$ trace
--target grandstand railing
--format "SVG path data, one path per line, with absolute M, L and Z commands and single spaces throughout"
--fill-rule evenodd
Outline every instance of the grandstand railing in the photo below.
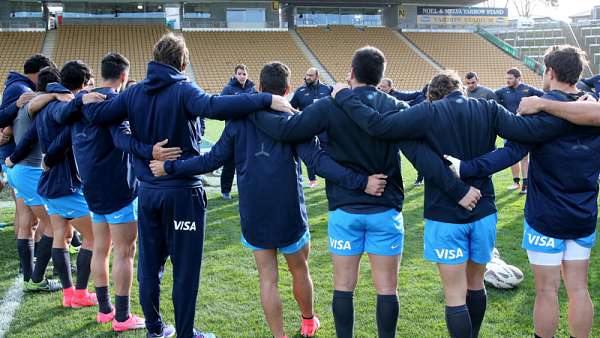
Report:
M 519 50 L 515 48 L 501 39 L 497 37 L 493 34 L 482 28 L 478 28 L 477 33 L 478 33 L 487 40 L 508 54 L 515 58 L 519 58 L 520 54 Z
M 587 26 L 599 26 L 600 28 L 600 19 L 597 19 L 593 20 L 582 20 L 574 22 L 571 23 L 571 25 L 576 27 Z
M 154 18 L 116 18 L 112 19 L 106 18 L 83 18 L 71 17 L 63 20 L 63 25 L 88 25 L 123 24 L 141 25 L 150 24 L 164 24 L 166 19 Z
M 530 29 L 539 30 L 547 30 L 560 29 L 562 24 L 558 21 L 540 21 L 529 23 L 524 23 L 517 20 L 510 20 L 508 25 L 504 26 L 495 25 L 493 26 L 484 26 L 485 29 L 495 34 L 498 33 L 512 32 L 516 30 L 526 30 Z
M 431 31 L 440 32 L 474 32 L 477 30 L 477 26 L 465 25 L 442 25 L 426 24 L 406 23 L 402 23 L 398 26 L 402 31 L 411 32 L 433 32 Z
M 295 20 L 295 25 L 298 27 L 311 27 L 333 25 L 351 25 L 369 27 L 384 27 L 383 23 L 380 18 L 379 20 L 371 18 L 356 18 L 349 22 L 334 20 L 331 23 L 327 20 L 316 20 L 311 18 L 301 17 L 297 14 Z
M 134 13 L 111 13 L 97 14 L 93 13 L 71 12 L 63 12 L 63 19 L 109 19 L 113 20 L 128 19 L 160 19 L 165 20 L 166 16 L 165 12 L 156 12 Z
M 577 46 L 581 49 L 585 50 L 586 47 L 588 48 L 591 46 L 586 46 L 585 45 L 585 39 L 581 39 L 584 36 L 581 34 L 581 30 L 579 30 L 579 38 L 578 36 L 573 28 L 573 23 L 563 23 L 563 24 L 566 28 L 568 32 L 572 37 Z M 594 70 L 592 68 L 592 64 L 588 63 L 586 67 L 590 76 L 594 74 Z M 584 41 L 584 46 L 580 45 L 580 40 Z M 600 28 L 600 20 L 596 20 L 598 24 Z M 576 27 L 579 28 L 581 27 Z M 593 59 L 592 62 L 593 64 Z
M 210 21 L 188 20 L 184 19 L 181 24 L 182 29 L 225 29 L 229 28 L 240 29 L 244 29 L 279 28 L 287 28 L 288 26 L 287 22 L 274 21 L 254 22 L 247 22 L 233 23 L 225 21 Z
M 9 20 L 11 21 L 0 21 L 0 31 L 45 31 L 47 27 L 46 26 L 45 22 L 41 21 L 25 21 L 27 22 Z

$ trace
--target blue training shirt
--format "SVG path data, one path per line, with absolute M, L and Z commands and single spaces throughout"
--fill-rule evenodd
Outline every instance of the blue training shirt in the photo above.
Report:
M 537 96 L 540 97 L 544 95 L 543 91 L 537 88 L 530 86 L 526 84 L 520 84 L 516 87 L 504 87 L 495 91 L 497 101 L 509 111 L 514 114 L 516 114 L 519 105 L 523 97 Z

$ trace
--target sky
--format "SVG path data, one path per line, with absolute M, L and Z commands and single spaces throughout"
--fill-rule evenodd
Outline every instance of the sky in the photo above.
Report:
M 534 17 L 541 16 L 548 16 L 560 20 L 569 21 L 569 16 L 584 11 L 589 11 L 596 5 L 600 5 L 600 0 L 558 0 L 559 6 L 557 7 L 547 7 L 540 3 L 534 8 Z M 514 0 L 509 0 L 509 17 L 517 17 L 518 14 L 515 8 L 512 4 Z M 507 1 L 508 0 L 490 0 L 489 3 L 497 7 L 504 7 Z

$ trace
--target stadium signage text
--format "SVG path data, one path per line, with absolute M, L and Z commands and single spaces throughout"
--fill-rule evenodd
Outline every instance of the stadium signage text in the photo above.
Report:
M 508 8 L 484 8 L 462 7 L 445 7 L 419 6 L 417 9 L 417 24 L 449 25 L 508 25 Z

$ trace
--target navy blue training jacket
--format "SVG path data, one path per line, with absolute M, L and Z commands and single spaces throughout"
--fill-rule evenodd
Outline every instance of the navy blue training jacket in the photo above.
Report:
M 519 105 L 523 97 L 537 96 L 540 97 L 544 95 L 543 91 L 537 88 L 530 86 L 526 84 L 520 84 L 516 87 L 505 87 L 498 89 L 495 93 L 497 97 L 497 101 L 509 111 L 512 113 L 516 114 Z
M 224 86 L 220 95 L 235 95 L 244 93 L 251 94 L 258 92 L 256 91 L 255 84 L 250 80 L 248 78 L 243 88 L 235 77 L 231 77 L 227 85 Z M 204 118 L 201 118 L 200 121 L 202 132 L 202 136 L 204 135 L 205 125 Z
M 41 196 L 49 199 L 53 199 L 71 194 L 81 187 L 81 181 L 77 171 L 71 146 L 71 132 L 70 127 L 61 125 L 53 116 L 53 112 L 61 109 L 70 103 L 58 101 L 52 101 L 41 110 L 35 121 L 38 137 L 38 141 L 44 154 L 48 153 L 50 145 L 54 142 L 59 142 L 63 147 L 62 157 L 59 162 L 54 165 L 47 171 L 43 172 L 38 187 L 38 192 Z M 47 86 L 47 93 L 70 93 L 70 91 L 59 83 L 52 83 Z
M 208 153 L 183 161 L 168 161 L 164 167 L 169 174 L 197 174 L 209 172 L 221 166 L 230 158 L 235 158 L 240 201 L 239 206 L 243 236 L 252 245 L 263 248 L 281 248 L 296 242 L 306 231 L 308 222 L 300 169 L 299 156 L 321 176 L 350 190 L 362 193 L 367 185 L 368 176 L 354 172 L 339 165 L 320 149 L 317 139 L 296 145 L 273 140 L 263 133 L 248 119 L 238 119 L 228 123 L 221 137 Z M 273 111 L 269 111 L 275 114 L 285 114 Z
M 184 74 L 172 66 L 153 61 L 148 64 L 147 78 L 136 85 L 127 89 L 123 93 L 108 101 L 86 105 L 83 109 L 84 116 L 91 124 L 109 125 L 129 120 L 133 137 L 144 144 L 154 144 L 165 139 L 169 140 L 168 146 L 182 148 L 182 159 L 187 159 L 199 155 L 201 138 L 198 119 L 204 117 L 225 120 L 241 117 L 249 113 L 270 107 L 272 99 L 270 94 L 262 93 L 249 95 L 221 96 L 210 95 L 188 80 Z M 142 187 L 157 188 L 185 188 L 202 187 L 200 177 L 195 175 L 170 175 L 162 177 L 154 177 L 148 166 L 148 160 L 134 155 L 134 171 Z
M 461 91 L 456 91 L 437 101 L 431 102 L 424 102 L 408 109 L 382 114 L 363 103 L 361 99 L 350 90 L 344 89 L 338 93 L 335 100 L 339 103 L 350 118 L 371 135 L 388 140 L 411 139 L 421 139 L 427 142 L 437 153 L 450 155 L 459 159 L 469 160 L 487 153 L 495 149 L 496 135 L 504 138 L 524 142 L 547 140 L 558 135 L 560 131 L 556 129 L 554 119 L 542 115 L 531 118 L 525 118 L 511 113 L 494 101 L 490 100 L 467 98 Z M 465 179 L 465 182 L 481 191 L 482 197 L 473 211 L 469 211 L 461 207 L 445 193 L 445 189 L 439 187 L 437 183 L 428 181 L 425 187 L 425 201 L 424 214 L 425 218 L 443 222 L 464 224 L 473 222 L 496 212 L 493 184 L 489 177 Z
M 317 100 L 326 97 L 330 96 L 333 89 L 331 85 L 324 84 L 320 81 L 316 81 L 316 82 L 310 85 L 305 84 L 299 87 L 294 93 L 292 98 L 290 102 L 293 107 L 302 111 Z
M 235 77 L 231 77 L 227 85 L 223 89 L 220 95 L 235 95 L 239 94 L 244 93 L 252 94 L 257 92 L 255 85 L 251 80 L 247 80 L 243 88 Z
M 359 173 L 366 175 L 382 173 L 388 176 L 386 189 L 382 197 L 369 196 L 361 192 L 350 190 L 334 182 L 326 180 L 326 189 L 330 211 L 340 208 L 350 211 L 370 207 L 372 211 L 384 208 L 402 210 L 404 195 L 399 153 L 400 149 L 406 156 L 424 175 L 441 186 L 456 203 L 464 196 L 469 188 L 461 180 L 451 174 L 441 158 L 441 154 L 433 152 L 428 146 L 419 141 L 391 142 L 372 137 L 348 117 L 332 98 L 328 97 L 317 101 L 302 112 L 291 117 L 265 112 L 256 113 L 251 117 L 259 128 L 272 138 L 283 141 L 296 142 L 309 140 L 315 135 L 326 131 L 329 137 L 327 152 L 338 163 Z M 397 100 L 372 86 L 358 87 L 352 91 L 361 104 L 364 103 L 380 112 L 395 111 L 408 107 L 405 103 Z
M 329 85 L 323 84 L 320 80 L 310 85 L 305 84 L 298 88 L 295 92 L 290 102 L 293 107 L 302 111 L 317 100 L 322 98 L 331 96 L 331 92 L 333 91 L 333 87 Z M 323 132 L 318 135 L 319 142 L 322 149 L 327 150 L 328 140 L 327 132 Z
M 409 104 L 409 106 L 413 106 L 418 104 L 426 100 L 426 90 L 416 91 L 397 91 L 392 89 L 389 94 L 390 95 L 401 101 L 403 101 Z
M 600 96 L 600 73 L 596 75 L 589 78 L 587 78 L 581 79 L 582 82 L 592 89 L 596 95 L 596 96 Z
M 4 127 L 12 125 L 12 123 L 17 116 L 18 110 L 16 103 L 18 99 L 23 93 L 36 91 L 36 85 L 26 76 L 16 72 L 11 71 L 8 75 L 2 97 L 2 102 L 0 105 L 0 127 Z M 15 147 L 14 139 L 5 144 L 0 146 L 0 157 L 2 161 L 14 151 Z
M 597 220 L 598 177 L 600 173 L 600 128 L 575 126 L 563 120 L 548 115 L 548 120 L 553 123 L 553 128 L 562 135 L 551 141 L 532 144 L 524 144 L 509 142 L 502 148 L 469 161 L 462 162 L 460 170 L 462 178 L 477 177 L 485 177 L 520 161 L 527 153 L 531 151 L 528 190 L 525 208 L 525 218 L 530 226 L 544 235 L 562 239 L 576 239 L 590 235 L 595 231 Z M 561 92 L 551 91 L 543 98 L 560 101 L 572 101 L 574 98 Z
M 141 143 L 131 137 L 129 123 L 125 121 L 119 124 L 106 127 L 90 124 L 80 113 L 81 105 L 79 100 L 73 100 L 62 109 L 53 111 L 53 118 L 60 123 L 70 124 L 72 145 L 79 174 L 82 180 L 83 192 L 86 200 L 91 211 L 100 214 L 108 214 L 121 209 L 133 201 L 137 196 L 138 182 L 133 172 L 131 153 L 145 160 L 152 160 L 152 146 Z M 109 100 L 119 95 L 113 88 L 97 88 L 92 91 L 106 95 Z M 85 93 L 81 92 L 78 96 Z

